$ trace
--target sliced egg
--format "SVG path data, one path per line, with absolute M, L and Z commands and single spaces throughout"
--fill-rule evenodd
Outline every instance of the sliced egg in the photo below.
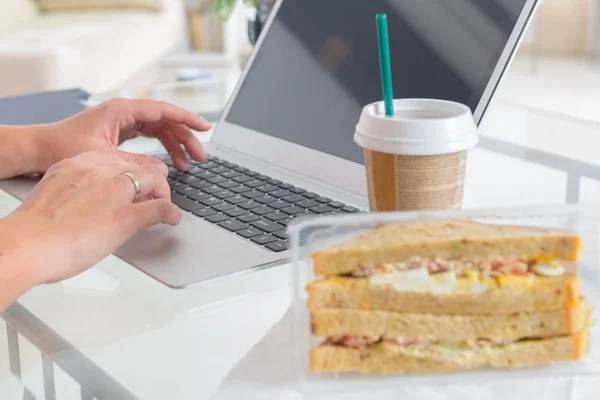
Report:
M 375 275 L 369 278 L 372 285 L 392 285 L 396 290 L 405 291 L 427 290 L 431 283 L 431 280 L 428 272 L 426 268 L 420 268 L 418 269 L 402 271 L 386 274 Z
M 440 273 L 431 275 L 431 282 L 430 291 L 433 293 L 446 293 L 451 292 L 456 290 L 457 286 L 457 279 L 456 274 L 453 270 L 448 272 Z
M 533 271 L 537 274 L 543 276 L 558 276 L 564 274 L 566 271 L 564 267 L 558 263 L 554 262 L 552 266 L 542 264 L 538 264 L 533 267 Z
M 532 285 L 535 279 L 535 275 L 531 274 L 527 275 L 503 275 L 495 277 L 497 283 L 500 288 L 509 287 L 528 287 Z
M 469 287 L 469 290 L 474 293 L 482 293 L 487 291 L 490 289 L 488 285 L 481 283 L 477 283 L 479 284 L 474 284 Z

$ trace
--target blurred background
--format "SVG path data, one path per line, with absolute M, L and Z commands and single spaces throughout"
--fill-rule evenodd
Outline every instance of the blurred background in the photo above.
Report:
M 42 91 L 79 87 L 103 99 L 115 95 L 140 97 L 140 88 L 165 88 L 181 82 L 205 82 L 225 76 L 235 83 L 251 51 L 274 0 L 0 0 L 0 97 Z M 594 121 L 600 120 L 600 71 L 597 59 L 600 52 L 600 0 L 543 0 L 537 15 L 499 92 L 498 100 Z M 232 89 L 234 83 L 225 87 L 224 98 Z

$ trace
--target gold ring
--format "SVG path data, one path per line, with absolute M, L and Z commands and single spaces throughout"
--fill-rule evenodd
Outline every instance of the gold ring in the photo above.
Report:
M 136 199 L 141 193 L 141 185 L 139 181 L 136 176 L 131 173 L 127 172 L 123 174 L 123 175 L 127 176 L 132 182 L 134 186 L 135 190 L 135 194 L 134 199 Z

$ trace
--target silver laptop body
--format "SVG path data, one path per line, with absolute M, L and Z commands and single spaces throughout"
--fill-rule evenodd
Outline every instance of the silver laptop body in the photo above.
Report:
M 538 0 L 489 0 L 480 2 L 432 0 L 419 1 L 409 0 L 302 0 L 279 0 L 275 6 L 263 33 L 206 149 L 212 155 L 290 184 L 360 209 L 367 210 L 365 170 L 352 141 L 354 125 L 358 119 L 361 107 L 369 102 L 360 98 L 364 90 L 352 76 L 344 76 L 346 71 L 362 63 L 370 65 L 369 86 L 376 94 L 378 75 L 372 76 L 378 65 L 376 53 L 368 52 L 368 46 L 378 47 L 372 39 L 375 31 L 375 14 L 381 8 L 388 13 L 392 54 L 400 52 L 407 46 L 394 47 L 410 33 L 429 46 L 429 52 L 445 62 L 454 79 L 478 89 L 462 100 L 470 101 L 476 122 L 480 122 L 501 78 L 511 61 L 538 4 Z M 157 226 L 140 232 L 114 254 L 155 279 L 173 288 L 184 288 L 221 278 L 284 264 L 289 251 L 275 252 L 185 211 L 182 222 L 178 227 Z M 23 199 L 35 182 L 26 178 L 2 182 L 1 187 Z M 417 88 L 405 96 L 397 89 L 395 97 L 431 97 L 431 90 L 420 95 Z M 341 13 L 355 16 L 356 22 L 344 26 L 344 19 L 328 13 Z M 451 86 L 439 96 L 458 101 Z M 401 69 L 393 63 L 395 81 L 402 81 Z M 394 36 L 394 27 L 402 24 L 407 33 Z M 470 56 L 474 47 L 486 55 L 481 57 Z M 331 134 L 341 124 L 346 125 L 342 131 Z M 356 68 L 357 77 L 366 72 Z M 445 25 L 449 18 L 457 19 Z M 343 148 L 344 154 L 335 154 Z

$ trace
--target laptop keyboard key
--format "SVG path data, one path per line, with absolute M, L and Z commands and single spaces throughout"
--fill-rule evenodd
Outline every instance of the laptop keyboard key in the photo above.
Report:
M 189 169 L 188 173 L 194 175 L 201 173 L 203 173 L 205 170 L 197 166 L 193 166 L 193 167 Z
M 282 209 L 281 211 L 285 212 L 286 214 L 293 215 L 304 213 L 306 210 L 303 208 L 301 208 L 296 206 L 293 206 Z
M 245 182 L 245 186 L 246 185 L 252 188 L 256 188 L 263 185 L 264 184 L 263 181 L 261 181 L 257 179 L 253 179 L 253 180 Z
M 194 175 L 202 179 L 207 179 L 212 178 L 216 176 L 215 174 L 209 171 L 206 171 L 194 174 Z
M 274 185 L 265 184 L 263 185 L 256 188 L 256 189 L 266 193 L 272 192 L 278 190 L 278 187 Z
M 250 177 L 245 175 L 244 175 L 233 178 L 232 180 L 239 183 L 244 183 L 252 180 L 254 179 Z
M 208 170 L 219 167 L 219 164 L 216 163 L 211 161 L 205 161 L 207 162 L 203 162 L 196 165 L 206 170 Z
M 231 204 L 226 202 L 221 202 L 221 203 L 214 205 L 211 207 L 218 211 L 223 212 L 230 209 L 231 209 L 235 207 Z
M 317 215 L 319 215 L 314 212 L 310 211 L 305 211 L 305 212 L 295 215 L 295 218 L 310 217 Z
M 219 213 L 220 214 L 215 214 L 204 218 L 206 220 L 212 223 L 219 223 L 228 220 L 229 218 L 227 215 Z
M 279 241 L 270 243 L 265 246 L 268 249 L 275 252 L 281 252 L 287 250 L 287 242 L 282 240 Z
M 279 187 L 283 189 L 288 190 L 294 187 L 293 185 L 285 183 L 281 183 L 283 184 L 279 184 Z
M 307 190 L 298 187 L 294 187 L 290 189 L 289 189 L 292 193 L 299 194 L 307 192 L 305 191 Z
M 224 190 L 222 188 L 217 185 L 211 185 L 211 186 L 203 188 L 202 189 L 203 192 L 211 194 Z
M 269 193 L 272 195 L 279 198 L 282 198 L 286 196 L 292 195 L 292 193 L 287 190 L 281 189 L 279 189 L 277 190 Z
M 190 194 L 193 194 L 198 192 L 198 189 L 193 188 L 193 187 L 186 186 L 175 190 L 178 193 L 182 195 L 187 196 Z
M 221 165 L 222 166 L 216 167 L 218 168 L 211 169 L 211 173 L 212 172 L 219 175 L 227 173 L 231 171 L 230 169 L 226 167 Z
M 264 245 L 277 241 L 277 238 L 274 237 L 268 234 L 264 234 L 262 235 L 256 236 L 251 239 L 251 241 L 260 245 Z
M 341 208 L 345 206 L 343 203 L 335 201 L 331 201 L 333 202 L 328 203 L 329 206 L 335 208 Z
M 186 211 L 193 211 L 198 209 L 203 208 L 203 205 L 197 202 L 183 196 L 177 193 L 173 193 L 171 197 L 172 203 L 176 205 L 182 209 Z
M 341 210 L 347 213 L 354 213 L 359 212 L 359 209 L 358 209 L 354 207 L 349 206 L 345 206 L 341 208 Z
M 220 223 L 217 225 L 228 230 L 232 232 L 236 232 L 248 228 L 248 225 L 236 220 L 232 219 L 231 220 L 227 220 Z
M 253 200 L 248 200 L 248 201 L 241 203 L 238 204 L 238 206 L 244 209 L 249 210 L 257 208 L 261 206 L 261 204 Z
M 267 184 L 275 185 L 278 185 L 282 183 L 282 181 L 280 180 L 274 179 L 272 178 L 266 181 Z
M 234 168 L 233 169 L 237 172 L 243 173 L 248 171 L 248 168 L 243 167 L 239 166 Z
M 282 230 L 280 231 L 274 232 L 272 235 L 280 239 L 287 239 L 287 234 L 286 230 Z
M 215 177 L 207 179 L 207 181 L 214 184 L 217 184 L 228 181 L 227 180 L 227 179 L 220 176 L 215 176 Z
M 248 214 L 241 216 L 238 217 L 239 220 L 243 222 L 248 223 L 253 222 L 260 219 L 260 217 L 250 212 L 248 212 Z
M 321 215 L 328 216 L 338 216 L 347 214 L 339 210 L 335 209 L 334 210 L 327 212 Z
M 191 183 L 190 186 L 191 186 L 198 189 L 203 189 L 212 186 L 212 184 L 211 183 L 204 180 L 200 180 L 199 182 Z
M 231 179 L 242 175 L 240 174 L 242 173 L 237 172 L 233 170 L 230 170 L 229 172 L 221 174 L 221 176 L 226 177 L 224 178 Z
M 201 179 L 193 175 L 189 175 L 179 179 L 179 181 L 184 183 L 189 184 L 195 182 L 199 182 Z
M 294 217 L 293 216 L 289 216 L 285 219 L 277 221 L 278 223 L 287 227 L 294 219 Z
M 319 195 L 313 192 L 307 192 L 302 194 L 303 196 L 309 199 L 313 199 L 319 197 Z
M 188 185 L 185 184 L 180 182 L 176 182 L 176 183 L 170 185 L 171 190 L 174 191 L 175 191 L 179 189 L 187 187 Z
M 333 210 L 333 208 L 328 206 L 324 204 L 321 204 L 315 207 L 311 207 L 309 210 L 316 213 L 320 214 L 324 214 L 325 213 Z
M 287 196 L 283 197 L 283 201 L 284 200 L 291 203 L 295 203 L 306 199 L 303 196 L 295 194 L 294 194 Z
M 266 215 L 265 216 L 266 218 L 273 221 L 277 221 L 288 218 L 290 216 L 282 212 L 277 211 Z
M 246 170 L 245 175 L 252 177 L 255 177 L 261 174 L 257 173 L 259 172 L 251 171 L 247 171 Z
M 275 210 L 271 208 L 266 205 L 262 205 L 261 207 L 254 208 L 253 207 L 252 212 L 258 215 L 265 215 L 274 212 Z
M 213 206 L 221 203 L 221 200 L 218 199 L 214 197 L 209 197 L 209 198 L 201 200 L 200 199 L 200 203 L 206 206 Z
M 217 184 L 221 187 L 225 189 L 229 189 L 234 187 L 239 186 L 236 182 L 228 181 L 227 181 Z
M 277 198 L 272 196 L 268 194 L 264 194 L 264 195 L 257 197 L 256 197 L 253 199 L 263 204 L 268 204 L 277 201 Z
M 316 198 L 315 197 L 315 201 L 317 201 L 321 203 L 327 203 L 331 202 L 331 199 L 323 196 L 321 196 Z
M 235 205 L 248 201 L 249 199 L 241 195 L 235 195 L 237 196 L 230 197 L 225 200 L 230 203 Z
M 255 178 L 259 180 L 264 181 L 271 179 L 270 177 L 262 174 L 258 175 Z
M 251 223 L 252 226 L 261 230 L 265 232 L 270 233 L 278 231 L 284 228 L 283 226 L 277 223 L 265 219 L 261 219 Z
M 264 232 L 260 230 L 253 227 L 249 227 L 251 228 L 244 229 L 237 232 L 237 234 L 245 238 L 252 238 L 252 237 L 264 234 Z
M 230 169 L 234 169 L 234 168 L 238 167 L 238 165 L 230 162 L 224 162 L 222 165 Z
M 244 192 L 244 196 L 248 197 L 249 198 L 254 199 L 265 195 L 261 192 L 256 190 L 250 190 L 252 191 Z
M 269 204 L 270 207 L 276 209 L 276 210 L 280 210 L 291 206 L 291 204 L 283 200 L 277 200 L 277 201 L 270 203 Z
M 202 192 L 199 192 L 195 193 L 186 195 L 193 200 L 198 201 L 206 199 L 210 197 L 210 195 Z
M 219 192 L 214 193 L 213 196 L 218 198 L 221 199 L 225 199 L 229 197 L 234 197 L 235 195 L 235 193 L 226 189 Z
M 236 186 L 229 189 L 233 192 L 239 194 L 251 191 L 252 189 L 247 186 L 243 185 L 244 184 L 240 184 Z
M 224 211 L 224 213 L 231 217 L 237 217 L 242 216 L 248 213 L 248 211 L 246 210 L 235 207 Z
M 210 208 L 206 207 L 207 208 L 204 208 L 194 211 L 193 214 L 199 217 L 200 217 L 204 218 L 218 213 L 214 210 Z
M 300 201 L 296 203 L 295 204 L 300 207 L 307 209 L 307 208 L 314 207 L 319 205 L 319 203 L 313 200 L 305 199 L 307 200 Z

